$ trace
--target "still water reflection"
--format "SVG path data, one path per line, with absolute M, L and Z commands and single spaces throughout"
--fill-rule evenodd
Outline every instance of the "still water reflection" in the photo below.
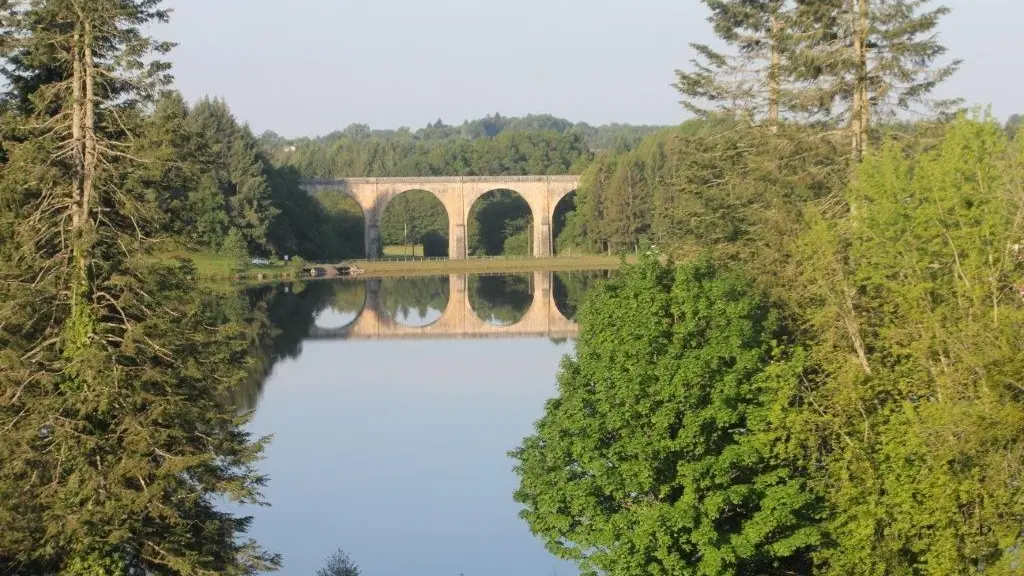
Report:
M 572 352 L 572 323 L 581 296 L 607 273 L 589 272 L 296 283 L 262 288 L 248 293 L 261 354 L 251 386 L 234 400 L 244 409 L 255 409 L 252 432 L 274 436 L 261 469 L 272 479 L 264 494 L 273 506 L 254 510 L 253 536 L 270 549 L 284 554 L 284 574 L 313 574 L 333 549 L 344 548 L 368 576 L 507 576 L 575 574 L 573 567 L 550 556 L 518 517 L 512 495 L 517 483 L 507 451 L 516 446 L 542 412 L 544 401 L 554 394 L 554 375 L 561 357 Z

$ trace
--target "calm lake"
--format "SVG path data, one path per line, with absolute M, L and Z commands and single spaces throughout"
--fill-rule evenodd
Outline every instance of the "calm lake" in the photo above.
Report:
M 549 273 L 515 275 L 434 277 L 294 283 L 253 290 L 249 300 L 266 325 L 260 376 L 235 400 L 241 407 L 256 409 L 251 429 L 256 435 L 274 435 L 261 468 L 272 480 L 264 493 L 272 506 L 246 510 L 255 517 L 252 535 L 267 548 L 284 555 L 282 574 L 311 575 L 335 549 L 343 548 L 368 576 L 541 576 L 577 574 L 573 566 L 552 557 L 518 517 L 520 507 L 511 498 L 518 482 L 506 452 L 517 446 L 543 412 L 544 402 L 555 393 L 555 375 L 562 356 L 573 353 L 574 315 L 581 296 L 607 272 Z

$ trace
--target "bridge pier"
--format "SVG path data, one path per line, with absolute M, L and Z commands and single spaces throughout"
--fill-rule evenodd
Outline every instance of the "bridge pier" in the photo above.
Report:
M 449 230 L 449 244 L 448 257 L 451 259 L 465 259 L 467 256 L 467 248 L 466 227 L 464 223 L 452 224 L 450 217 Z
M 552 211 L 546 205 L 540 206 L 534 206 L 531 202 L 531 210 L 533 219 L 532 240 L 532 256 L 537 257 L 547 257 L 552 255 L 553 236 L 551 228 L 549 215 Z
M 380 256 L 383 248 L 381 240 L 380 227 L 379 219 L 375 215 L 364 212 L 364 245 L 365 257 L 370 258 L 374 258 Z

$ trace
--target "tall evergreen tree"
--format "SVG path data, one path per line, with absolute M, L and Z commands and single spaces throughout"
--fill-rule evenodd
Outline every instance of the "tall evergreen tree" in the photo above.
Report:
M 846 126 L 851 140 L 852 157 L 859 161 L 868 148 L 871 129 L 879 118 L 892 118 L 896 112 L 910 110 L 925 104 L 942 110 L 953 102 L 929 101 L 928 97 L 935 87 L 955 73 L 961 61 L 938 64 L 947 49 L 937 40 L 936 29 L 941 18 L 950 12 L 946 6 L 930 7 L 931 0 L 798 0 L 793 25 L 790 69 L 795 81 L 806 84 L 800 103 L 803 108 L 821 112 L 834 123 Z
M 233 410 L 218 401 L 243 380 L 246 346 L 241 334 L 209 317 L 206 297 L 196 292 L 189 264 L 154 264 L 145 251 L 154 190 L 146 188 L 139 139 L 143 108 L 168 81 L 168 66 L 158 58 L 171 47 L 142 33 L 147 25 L 168 18 L 159 0 L 26 0 L 6 2 L 0 17 L 0 56 L 8 87 L 2 98 L 11 111 L 0 126 L 7 156 L 0 181 L 0 309 L 0 572 L 43 574 L 243 574 L 274 566 L 276 559 L 240 538 L 250 521 L 219 510 L 216 500 L 257 501 L 263 478 L 253 469 L 263 444 L 251 440 Z
M 195 105 L 189 118 L 196 132 L 201 134 L 209 151 L 208 166 L 227 205 L 231 226 L 241 231 L 251 249 L 264 252 L 269 250 L 267 238 L 275 217 L 281 212 L 274 207 L 269 179 L 270 166 L 261 153 L 256 140 L 247 127 L 237 122 L 224 101 L 204 99 Z M 206 215 L 200 213 L 195 216 L 206 219 Z
M 153 223 L 158 229 L 149 232 L 156 234 L 163 232 L 184 238 L 196 233 L 196 220 L 190 202 L 190 195 L 199 188 L 204 175 L 208 172 L 205 159 L 208 152 L 203 135 L 189 122 L 190 108 L 178 91 L 169 91 L 164 93 L 154 105 L 151 113 L 147 114 L 137 137 L 138 155 L 148 160 L 140 166 L 138 186 L 152 191 L 151 201 L 156 207 L 156 217 Z M 212 208 L 197 213 L 214 218 L 218 211 Z
M 733 53 L 723 53 L 703 44 L 690 44 L 699 56 L 692 60 L 693 71 L 677 71 L 676 87 L 684 97 L 683 106 L 701 116 L 705 116 L 714 111 L 726 112 L 757 122 L 765 122 L 772 131 L 776 130 L 783 111 L 787 108 L 785 91 L 787 75 L 784 69 L 787 32 L 792 16 L 790 0 L 703 0 L 712 13 L 708 20 L 712 23 L 715 34 L 729 46 Z

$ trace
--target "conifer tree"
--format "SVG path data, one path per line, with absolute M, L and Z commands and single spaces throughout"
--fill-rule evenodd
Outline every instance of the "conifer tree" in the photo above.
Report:
M 259 150 L 257 141 L 246 126 L 238 124 L 224 101 L 204 99 L 197 103 L 189 117 L 191 128 L 199 134 L 209 155 L 206 161 L 208 170 L 213 176 L 230 218 L 230 225 L 242 232 L 249 246 L 254 248 L 267 249 L 267 235 L 279 210 L 273 206 L 269 176 L 270 166 Z M 201 220 L 208 220 L 204 212 L 196 212 L 192 215 Z M 222 234 L 215 240 L 219 244 L 224 238 Z
M 250 520 L 218 510 L 217 499 L 256 503 L 263 480 L 254 467 L 263 447 L 243 430 L 244 419 L 219 401 L 245 379 L 246 347 L 242 333 L 210 316 L 207 296 L 197 291 L 191 265 L 154 263 L 145 253 L 154 191 L 146 187 L 141 166 L 148 163 L 136 139 L 144 107 L 169 80 L 167 64 L 158 58 L 171 47 L 143 34 L 145 26 L 168 18 L 159 0 L 29 0 L 5 2 L 0 17 L 0 62 L 7 81 L 0 137 L 7 155 L 0 177 L 0 361 L 0 573 L 146 574 L 250 573 L 273 566 L 277 559 L 242 539 Z
M 772 131 L 776 130 L 783 112 L 787 108 L 785 90 L 787 74 L 785 69 L 786 31 L 792 18 L 790 1 L 786 0 L 703 0 L 712 13 L 708 20 L 712 23 L 715 34 L 731 48 L 731 53 L 720 52 L 704 44 L 690 44 L 699 56 L 692 60 L 694 71 L 677 71 L 676 87 L 685 98 L 683 103 L 686 108 L 702 117 L 716 111 L 732 114 L 758 122 L 764 121 Z
M 789 68 L 795 81 L 805 86 L 798 103 L 805 110 L 820 112 L 835 125 L 845 126 L 849 133 L 852 157 L 859 161 L 868 148 L 871 128 L 879 118 L 892 118 L 896 112 L 918 110 L 923 104 L 934 110 L 943 110 L 956 102 L 930 101 L 928 97 L 935 87 L 957 71 L 960 61 L 937 63 L 947 50 L 938 41 L 936 29 L 941 18 L 950 12 L 945 6 L 930 7 L 931 0 L 798 0 L 794 16 Z

